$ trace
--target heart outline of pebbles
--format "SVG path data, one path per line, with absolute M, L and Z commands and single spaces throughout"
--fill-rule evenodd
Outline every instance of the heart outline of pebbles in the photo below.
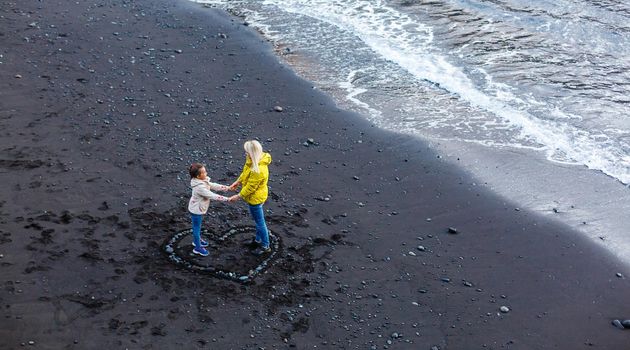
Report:
M 162 249 L 170 261 L 181 267 L 194 272 L 205 273 L 216 278 L 231 280 L 237 282 L 244 283 L 251 282 L 258 275 L 267 269 L 280 250 L 281 244 L 280 237 L 273 234 L 269 229 L 269 234 L 271 251 L 258 265 L 249 270 L 247 274 L 241 274 L 225 269 L 219 269 L 212 266 L 203 266 L 196 263 L 188 257 L 183 257 L 178 254 L 177 248 L 183 239 L 192 235 L 192 229 L 188 229 L 177 231 L 163 244 Z M 212 237 L 206 229 L 202 233 L 202 237 L 218 243 L 225 241 L 237 234 L 242 233 L 250 233 L 255 234 L 255 228 L 250 226 L 238 226 L 230 229 L 219 237 Z

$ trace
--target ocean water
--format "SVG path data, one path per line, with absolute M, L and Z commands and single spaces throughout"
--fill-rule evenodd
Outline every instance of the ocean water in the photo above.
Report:
M 600 223 L 586 230 L 599 239 L 610 234 L 625 249 L 630 247 L 630 240 L 617 226 L 626 223 L 623 213 L 630 209 L 630 14 L 630 2 L 623 0 L 449 0 L 193 0 L 215 6 L 246 19 L 276 45 L 279 54 L 303 76 L 334 97 L 340 106 L 358 112 L 381 128 L 419 136 L 448 150 L 478 150 L 472 161 L 461 163 L 509 199 L 522 200 L 535 209 L 546 210 L 570 201 L 584 203 L 582 212 L 566 216 L 575 226 L 591 218 Z M 571 197 L 571 189 L 556 189 L 572 179 L 556 179 L 539 188 L 518 184 L 519 175 L 506 169 L 500 176 L 491 170 L 490 163 L 497 169 L 509 162 L 522 174 L 555 173 L 564 177 L 584 179 L 581 190 L 589 192 L 578 198 Z M 493 152 L 524 154 L 543 161 L 523 162 L 492 156 Z M 597 200 L 598 195 L 615 196 L 614 201 L 605 203 Z M 540 166 L 543 171 L 532 170 L 532 166 Z

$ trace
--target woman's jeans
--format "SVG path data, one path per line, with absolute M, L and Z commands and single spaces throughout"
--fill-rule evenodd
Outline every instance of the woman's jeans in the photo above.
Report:
M 255 222 L 256 226 L 256 234 L 255 241 L 260 242 L 263 248 L 268 248 L 270 243 L 269 240 L 269 235 L 267 227 L 265 222 L 264 215 L 263 207 L 262 203 L 257 205 L 249 205 L 250 212 Z
M 200 238 L 200 234 L 202 221 L 203 216 L 198 214 L 191 214 L 192 228 L 193 232 L 193 236 L 194 244 L 196 248 L 201 248 Z

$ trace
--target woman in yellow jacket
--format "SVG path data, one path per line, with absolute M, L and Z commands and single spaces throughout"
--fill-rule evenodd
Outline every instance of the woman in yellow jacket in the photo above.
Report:
M 270 248 L 269 235 L 264 216 L 263 206 L 268 196 L 268 183 L 269 175 L 268 166 L 272 161 L 270 153 L 264 153 L 261 144 L 255 140 L 245 142 L 244 147 L 246 155 L 246 161 L 241 174 L 237 180 L 229 188 L 234 191 L 240 184 L 242 186 L 240 193 L 231 197 L 229 201 L 235 201 L 241 198 L 249 205 L 250 212 L 256 224 L 256 235 L 253 242 L 261 246 L 253 252 L 256 255 L 260 255 L 270 252 Z

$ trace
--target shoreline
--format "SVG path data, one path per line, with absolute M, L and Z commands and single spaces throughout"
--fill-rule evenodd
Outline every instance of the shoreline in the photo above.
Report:
M 32 341 L 39 348 L 135 348 L 170 349 L 176 346 L 216 349 L 267 348 L 390 348 L 488 349 L 611 348 L 627 344 L 627 333 L 610 326 L 610 320 L 630 315 L 624 299 L 630 285 L 615 273 L 630 277 L 630 271 L 601 249 L 566 227 L 527 210 L 515 211 L 512 204 L 471 183 L 472 179 L 415 138 L 376 129 L 358 115 L 338 109 L 331 100 L 278 61 L 269 44 L 238 19 L 191 2 L 146 0 L 132 3 L 110 0 L 95 4 L 70 5 L 61 1 L 33 4 L 2 3 L 8 10 L 0 69 L 2 173 L 0 268 L 4 277 L 0 299 L 5 310 L 0 337 L 0 347 L 12 349 Z M 267 214 L 269 227 L 282 236 L 283 248 L 275 262 L 251 283 L 243 285 L 183 270 L 170 263 L 159 248 L 170 234 L 189 227 L 184 204 L 189 196 L 185 168 L 192 161 L 203 160 L 213 181 L 228 183 L 242 167 L 242 141 L 257 136 L 274 157 Z M 216 234 L 251 223 L 245 207 L 214 204 L 203 225 Z M 211 254 L 230 262 L 228 254 L 216 248 Z M 459 234 L 448 234 L 448 227 L 455 227 Z M 499 307 L 508 306 L 511 311 L 501 314 Z
M 490 147 L 460 140 L 443 140 L 417 133 L 405 132 L 401 134 L 417 138 L 424 144 L 428 144 L 457 167 L 475 179 L 477 184 L 483 183 L 489 189 L 521 209 L 529 209 L 557 222 L 566 225 L 592 240 L 596 245 L 604 247 L 614 256 L 630 267 L 630 241 L 626 240 L 624 227 L 630 226 L 630 218 L 622 213 L 630 211 L 630 192 L 626 192 L 628 186 L 618 179 L 600 170 L 590 168 L 583 164 L 563 163 L 549 159 L 544 150 L 511 146 L 499 147 Z M 375 110 L 369 105 L 362 106 L 360 100 L 350 102 L 352 92 L 342 87 L 316 81 L 320 68 L 315 64 L 299 48 L 296 52 L 284 49 L 294 46 L 265 35 L 264 29 L 251 24 L 257 32 L 271 44 L 276 57 L 296 73 L 300 78 L 313 82 L 315 88 L 329 97 L 342 109 L 358 114 L 369 123 L 373 124 L 385 131 L 398 133 L 385 125 L 378 125 L 378 120 L 365 115 Z M 207 4 L 209 8 L 221 10 L 221 7 L 214 4 Z M 205 7 L 202 2 L 190 1 Z M 241 16 L 242 21 L 247 21 L 246 16 Z M 568 183 L 565 179 L 571 179 L 572 183 Z
M 575 230 L 595 244 L 602 247 L 626 265 L 630 264 L 630 256 L 628 250 L 630 243 L 625 238 L 624 229 L 630 222 L 627 216 L 623 215 L 629 208 L 630 193 L 624 192 L 628 188 L 617 179 L 599 171 L 592 170 L 583 165 L 554 163 L 547 160 L 544 155 L 534 151 L 509 148 L 497 150 L 462 142 L 453 142 L 449 145 L 438 142 L 432 142 L 452 163 L 461 167 L 474 178 L 478 179 L 480 184 L 524 209 L 538 213 L 547 220 L 552 220 Z

